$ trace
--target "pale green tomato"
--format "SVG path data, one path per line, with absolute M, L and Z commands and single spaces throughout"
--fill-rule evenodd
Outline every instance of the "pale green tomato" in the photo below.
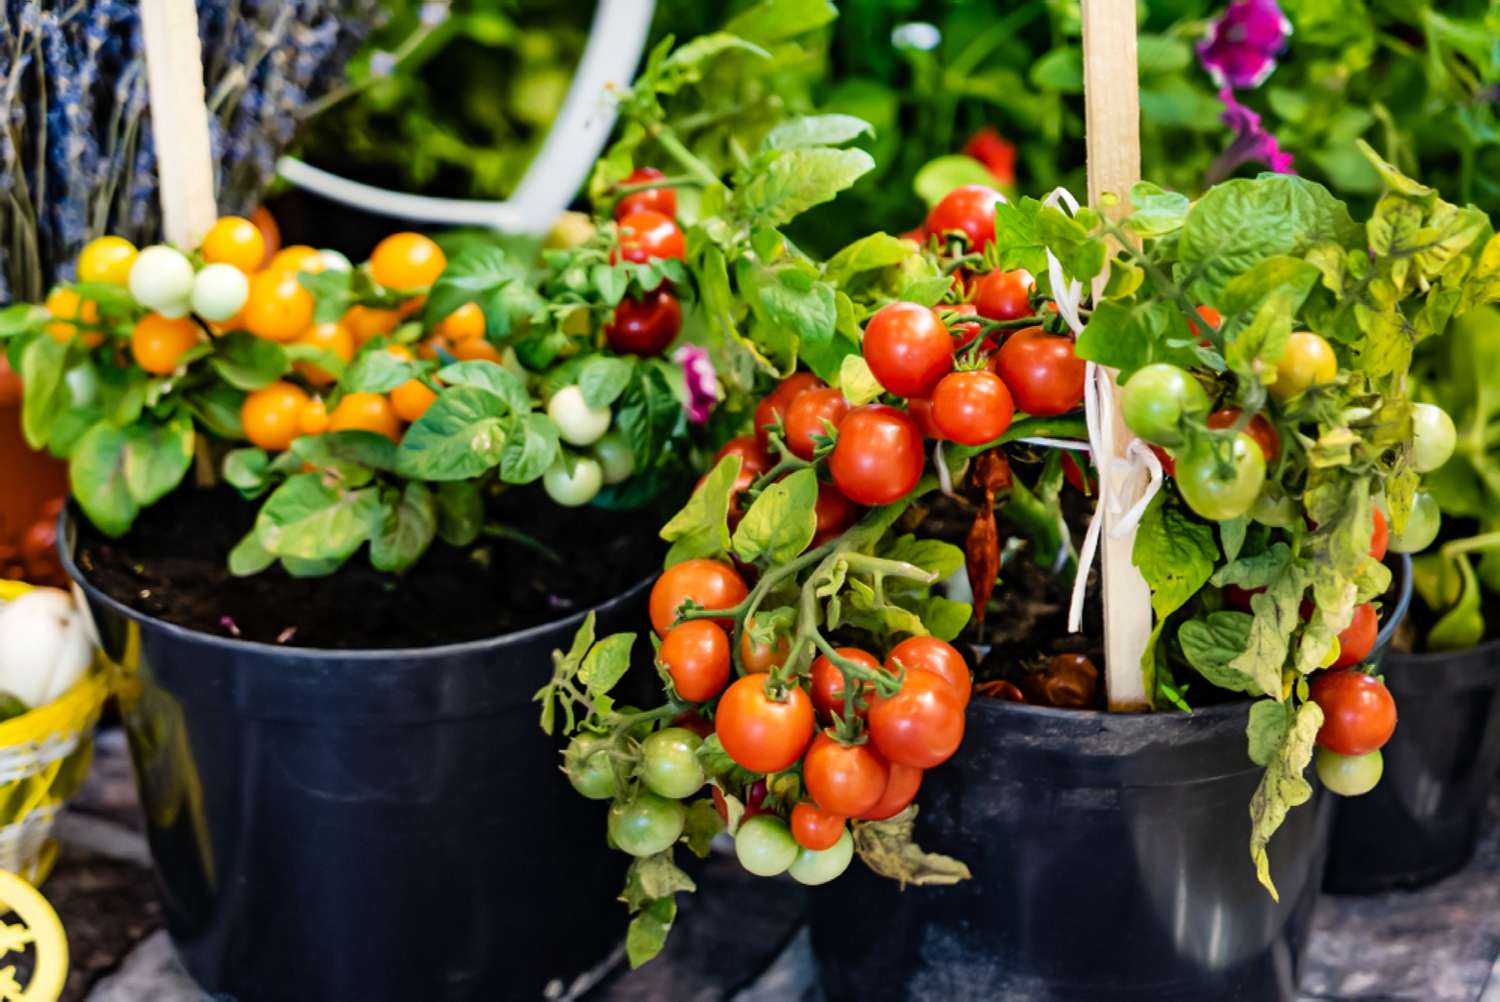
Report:
M 609 432 L 596 443 L 593 451 L 603 470 L 603 482 L 610 485 L 619 483 L 628 479 L 634 471 L 634 456 L 632 448 L 622 433 L 616 429 Z
M 1413 465 L 1417 472 L 1424 473 L 1433 471 L 1444 465 L 1454 452 L 1456 441 L 1456 430 L 1452 419 L 1442 408 L 1426 403 L 1414 404 L 1412 416 L 1414 436 L 1412 458 Z
M 637 857 L 651 856 L 669 849 L 683 833 L 688 812 L 682 803 L 642 790 L 631 802 L 613 804 L 608 814 L 607 829 L 611 840 L 624 852 Z
M 352 271 L 352 264 L 346 256 L 338 251 L 330 249 L 323 249 L 318 252 L 325 271 L 346 272 Z
M 1121 396 L 1123 418 L 1131 431 L 1148 442 L 1161 446 L 1178 446 L 1184 441 L 1180 425 L 1184 418 L 1198 416 L 1208 412 L 1209 400 L 1200 383 L 1186 371 L 1169 363 L 1154 363 L 1137 370 L 1125 383 Z
M 668 727 L 651 735 L 642 742 L 641 780 L 647 788 L 665 797 L 680 799 L 688 797 L 701 789 L 707 778 L 696 754 L 703 741 L 698 735 L 684 728 Z
M 1233 443 L 1227 478 L 1221 477 L 1219 463 L 1212 450 L 1206 443 L 1200 442 L 1178 457 L 1175 478 L 1180 493 L 1189 506 L 1199 515 L 1211 521 L 1225 521 L 1240 517 L 1250 511 L 1260 492 L 1265 480 L 1264 454 L 1258 444 L 1245 433 L 1240 433 Z
M 543 484 L 547 494 L 558 504 L 567 507 L 580 507 L 591 502 L 601 489 L 603 475 L 601 465 L 593 459 L 585 457 L 572 457 L 571 464 L 565 456 L 552 465 L 543 475 Z
M 795 861 L 789 869 L 790 876 L 799 883 L 812 886 L 828 883 L 843 874 L 851 863 L 854 853 L 854 845 L 851 833 L 846 827 L 836 843 L 829 849 L 818 851 L 801 848 Z
M 223 263 L 207 264 L 195 277 L 191 294 L 192 311 L 204 319 L 213 322 L 226 321 L 238 314 L 245 304 L 249 293 L 249 281 L 247 276 L 235 266 Z
M 580 388 L 574 384 L 559 389 L 548 403 L 547 414 L 557 427 L 561 438 L 567 443 L 578 446 L 590 445 L 600 439 L 610 427 L 612 413 L 606 408 L 592 408 L 586 402 Z
M 615 793 L 615 778 L 608 751 L 610 742 L 605 736 L 584 731 L 571 740 L 564 754 L 564 770 L 571 784 L 577 792 L 590 799 L 601 800 L 611 799 Z
M 1342 755 L 1321 747 L 1316 750 L 1315 762 L 1317 773 L 1323 785 L 1332 792 L 1341 796 L 1358 796 L 1367 793 L 1377 785 L 1383 773 L 1383 756 L 1379 750 L 1356 756 Z
M 191 261 L 176 249 L 163 245 L 155 245 L 142 250 L 136 258 L 129 273 L 128 288 L 133 298 L 143 307 L 173 318 L 186 315 L 194 282 L 194 271 Z
M 736 856 L 746 871 L 758 876 L 770 877 L 786 872 L 797 859 L 800 849 L 784 820 L 774 814 L 758 814 L 745 820 L 735 834 Z
M 1403 532 L 1399 533 L 1391 529 L 1388 550 L 1397 553 L 1416 553 L 1427 549 L 1437 537 L 1441 523 L 1441 513 L 1436 499 L 1428 491 L 1418 490 L 1413 496 L 1412 507 Z

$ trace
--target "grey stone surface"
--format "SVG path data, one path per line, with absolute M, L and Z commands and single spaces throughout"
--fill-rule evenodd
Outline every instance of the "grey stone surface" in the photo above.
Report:
M 1491 804 L 1487 833 L 1473 863 L 1464 871 L 1423 890 L 1366 897 L 1324 897 L 1320 902 L 1302 986 L 1302 1002 L 1500 1002 L 1500 799 Z M 79 799 L 77 815 L 61 829 L 65 848 L 55 875 L 44 889 L 63 915 L 75 953 L 75 975 L 62 1002 L 204 1002 L 208 998 L 181 969 L 160 926 L 160 910 L 143 853 L 141 827 L 123 741 L 109 734 L 100 741 L 94 773 Z M 729 857 L 708 860 L 698 878 L 700 894 L 686 900 L 664 956 L 637 972 L 616 968 L 582 1002 L 822 1002 L 805 920 L 805 891 L 788 880 L 764 881 L 745 875 Z

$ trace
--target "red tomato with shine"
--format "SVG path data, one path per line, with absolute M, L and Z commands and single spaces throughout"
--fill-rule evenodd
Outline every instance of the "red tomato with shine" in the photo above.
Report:
M 1029 273 L 1023 270 L 1009 271 L 996 270 L 981 275 L 974 283 L 973 303 L 979 315 L 991 320 L 1006 321 L 1028 316 L 1031 312 L 1029 296 L 1033 281 Z
M 1032 416 L 1053 416 L 1065 413 L 1079 406 L 1083 399 L 1087 363 L 1077 356 L 1072 338 L 1047 334 L 1039 326 L 1018 331 L 1005 341 L 992 360 L 992 367 L 1008 388 L 1018 409 Z
M 754 413 L 755 432 L 763 444 L 768 441 L 768 429 L 779 423 L 784 424 L 788 407 L 801 394 L 825 385 L 822 380 L 810 373 L 802 372 L 793 374 L 785 379 L 759 402 Z
M 665 636 L 675 622 L 680 607 L 689 597 L 707 610 L 730 609 L 746 597 L 747 588 L 743 579 L 731 566 L 721 561 L 706 559 L 692 559 L 676 564 L 664 571 L 653 586 L 649 599 L 649 612 L 653 627 L 659 636 Z M 711 620 L 727 630 L 733 627 L 732 619 L 723 618 Z
M 889 764 L 869 743 L 845 745 L 825 732 L 817 734 L 808 748 L 803 761 L 803 780 L 808 793 L 819 808 L 833 815 L 856 816 L 876 806 L 880 801 L 888 782 Z
M 1223 321 L 1220 312 L 1213 307 L 1205 305 L 1199 305 L 1195 308 L 1199 316 L 1211 327 L 1217 330 Z M 1204 347 L 1212 347 L 1212 343 L 1207 337 L 1203 336 L 1198 324 L 1187 318 L 1187 324 L 1193 336 L 1199 339 L 1198 343 Z
M 939 638 L 931 636 L 913 636 L 899 643 L 888 653 L 885 663 L 885 669 L 895 675 L 898 670 L 897 662 L 909 672 L 927 671 L 946 680 L 960 696 L 966 706 L 970 699 L 972 686 L 972 675 L 963 657 L 957 649 Z
M 659 662 L 666 666 L 676 689 L 683 699 L 693 702 L 705 702 L 714 698 L 723 690 L 729 678 L 731 659 L 729 638 L 724 628 L 709 620 L 689 620 L 671 628 L 663 639 L 657 654 Z
M 1338 655 L 1331 668 L 1345 668 L 1360 664 L 1369 656 L 1377 640 L 1379 628 L 1378 616 L 1372 603 L 1363 603 L 1354 608 L 1350 624 L 1338 636 L 1340 648 Z
M 618 201 L 614 209 L 614 219 L 619 220 L 640 211 L 649 210 L 670 218 L 675 218 L 677 209 L 677 193 L 674 187 L 653 187 L 627 194 Z M 665 178 L 664 173 L 656 168 L 647 166 L 636 169 L 621 182 L 621 186 L 633 186 Z
M 1386 744 L 1395 729 L 1397 718 L 1395 702 L 1383 682 L 1361 672 L 1344 669 L 1317 672 L 1310 683 L 1311 698 L 1322 708 L 1325 718 L 1315 741 L 1319 746 L 1341 755 L 1360 756 L 1379 749 Z
M 859 508 L 851 502 L 833 485 L 819 481 L 818 486 L 818 495 L 815 509 L 816 529 L 812 546 L 817 546 L 841 534 L 855 522 L 859 515 Z
M 1372 508 L 1373 520 L 1371 543 L 1369 550 L 1370 555 L 1377 560 L 1383 560 L 1388 550 L 1389 534 L 1389 528 L 1386 518 L 1378 508 Z
M 1014 408 L 1010 393 L 1001 378 L 987 370 L 952 372 L 941 379 L 932 395 L 932 417 L 945 438 L 963 445 L 980 445 L 993 441 L 1006 431 L 1011 424 Z
M 909 672 L 900 691 L 890 698 L 875 695 L 868 715 L 869 731 L 875 747 L 888 761 L 922 769 L 931 768 L 947 760 L 958 749 L 963 737 L 965 724 L 964 705 L 959 695 L 945 679 L 930 672 L 920 670 Z
M 658 355 L 667 348 L 681 330 L 682 320 L 681 309 L 677 297 L 663 287 L 659 287 L 638 300 L 626 296 L 617 306 L 612 320 L 605 328 L 606 339 L 611 349 L 621 354 L 632 354 L 645 357 Z
M 885 390 L 902 397 L 927 397 L 942 377 L 952 370 L 955 341 L 935 310 L 911 302 L 896 302 L 883 307 L 870 318 L 864 331 L 862 352 L 872 374 Z
M 618 253 L 625 260 L 637 263 L 644 263 L 650 260 L 672 258 L 682 260 L 686 257 L 685 238 L 681 230 L 669 216 L 650 210 L 641 210 L 625 216 L 619 220 Z
M 954 343 L 958 349 L 966 347 L 974 341 L 981 332 L 981 325 L 976 322 L 957 321 L 949 325 L 950 332 L 958 340 Z M 972 316 L 978 314 L 974 303 L 945 304 L 939 307 L 939 313 L 945 310 L 963 316 Z
M 1260 447 L 1267 464 L 1275 460 L 1279 454 L 1280 448 L 1279 436 L 1271 422 L 1264 415 L 1258 414 L 1246 425 L 1244 430 Z M 1207 426 L 1212 429 L 1221 430 L 1233 426 L 1240 416 L 1241 410 L 1235 407 L 1227 407 L 1212 412 L 1206 419 Z
M 800 847 L 813 851 L 820 851 L 828 849 L 838 842 L 845 829 L 846 817 L 824 811 L 812 802 L 800 802 L 793 807 L 790 818 L 790 826 L 794 838 Z
M 845 708 L 844 677 L 839 668 L 825 655 L 821 655 L 812 663 L 810 688 L 813 705 L 822 719 L 829 720 L 843 713 Z M 835 648 L 839 655 L 863 667 L 873 670 L 880 670 L 880 661 L 864 650 L 852 647 Z M 871 683 L 865 682 L 860 687 L 867 704 L 873 687 Z M 866 710 L 856 710 L 857 715 L 863 718 Z
M 925 230 L 930 235 L 942 235 L 954 231 L 961 232 L 967 239 L 971 250 L 980 251 L 995 240 L 995 205 L 1006 201 L 1004 195 L 995 189 L 982 185 L 965 185 L 951 191 L 930 211 L 925 223 Z
M 943 441 L 945 437 L 937 425 L 933 413 L 933 405 L 931 400 L 927 398 L 908 398 L 908 412 L 918 426 L 924 437 Z
M 907 495 L 920 480 L 925 461 L 921 432 L 908 414 L 889 406 L 871 403 L 851 410 L 840 425 L 838 440 L 829 459 L 829 468 L 836 486 L 850 501 L 867 506 L 889 504 Z
M 920 789 L 923 776 L 923 770 L 895 763 L 889 763 L 889 776 L 886 788 L 879 802 L 873 807 L 858 816 L 860 820 L 873 821 L 887 820 L 904 810 L 915 798 Z
M 1075 457 L 1073 450 L 1064 450 L 1061 459 L 1061 465 L 1064 478 L 1073 488 L 1086 496 L 1091 497 L 1097 495 L 1097 473 L 1085 459 L 1083 467 Z
M 815 727 L 813 705 L 803 689 L 792 687 L 783 702 L 774 700 L 765 693 L 766 677 L 759 675 L 747 675 L 732 683 L 719 700 L 715 720 L 715 730 L 725 750 L 736 763 L 752 772 L 769 774 L 786 769 L 797 762 L 812 739 Z
M 797 396 L 786 409 L 784 421 L 786 431 L 785 440 L 789 449 L 802 459 L 812 460 L 817 446 L 813 439 L 814 435 L 825 436 L 829 434 L 826 424 L 830 424 L 836 430 L 851 407 L 839 389 L 826 387 L 809 390 Z

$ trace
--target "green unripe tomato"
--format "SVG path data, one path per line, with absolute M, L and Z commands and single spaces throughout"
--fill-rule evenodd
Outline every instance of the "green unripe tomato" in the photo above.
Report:
M 603 473 L 600 464 L 592 458 L 574 456 L 570 464 L 566 458 L 561 458 L 545 471 L 543 478 L 543 486 L 549 497 L 558 504 L 567 507 L 580 507 L 592 501 L 602 487 Z
M 742 866 L 750 873 L 766 877 L 775 876 L 787 871 L 797 859 L 800 849 L 784 820 L 774 814 L 758 814 L 743 821 L 735 835 L 736 855 Z
M 156 245 L 144 249 L 137 256 L 128 275 L 128 288 L 133 298 L 141 305 L 171 318 L 181 317 L 187 313 L 195 276 L 193 267 L 189 259 L 179 251 L 166 245 Z
M 1397 553 L 1415 553 L 1425 550 L 1436 540 L 1441 524 L 1441 513 L 1435 497 L 1427 491 L 1419 490 L 1413 495 L 1412 506 L 1403 531 L 1399 533 L 1391 529 L 1388 550 Z
M 1383 773 L 1383 758 L 1379 749 L 1360 756 L 1342 755 L 1320 747 L 1316 751 L 1315 761 L 1317 773 L 1322 784 L 1330 791 L 1341 796 L 1358 796 L 1367 793 L 1377 785 Z
M 1198 381 L 1180 367 L 1167 363 L 1153 363 L 1137 371 L 1127 380 L 1122 393 L 1122 405 L 1124 420 L 1132 432 L 1151 443 L 1168 447 L 1180 445 L 1184 440 L 1181 430 L 1181 422 L 1184 417 L 1206 414 L 1209 407 L 1207 395 Z
M 789 874 L 796 881 L 805 885 L 814 886 L 828 883 L 843 874 L 851 863 L 854 853 L 854 845 L 851 833 L 846 827 L 833 847 L 819 851 L 801 848 L 794 863 L 790 867 Z
M 1453 453 L 1456 445 L 1456 430 L 1451 418 L 1442 408 L 1426 403 L 1419 403 L 1412 406 L 1413 436 L 1412 464 L 1418 473 L 1432 472 L 1446 463 Z
M 588 446 L 599 440 L 611 426 L 611 411 L 607 408 L 593 408 L 586 402 L 582 390 L 575 385 L 561 387 L 552 397 L 547 406 L 547 415 L 557 427 L 563 441 L 576 446 Z
M 681 799 L 689 796 L 701 789 L 707 778 L 696 754 L 703 741 L 698 735 L 684 728 L 670 727 L 650 735 L 642 744 L 643 759 L 641 773 L 642 781 L 648 789 L 664 797 Z
M 611 799 L 616 793 L 614 773 L 608 752 L 609 740 L 601 735 L 585 732 L 572 739 L 564 753 L 564 770 L 573 788 L 584 797 L 597 800 Z
M 640 857 L 651 856 L 669 849 L 683 833 L 688 810 L 678 801 L 662 797 L 647 790 L 642 790 L 632 801 L 614 804 L 609 811 L 607 826 L 609 836 L 616 846 L 628 854 Z
M 238 267 L 223 263 L 211 263 L 200 270 L 194 278 L 190 299 L 193 312 L 206 320 L 213 322 L 226 322 L 239 313 L 246 303 L 249 292 L 249 279 Z
M 607 486 L 620 483 L 628 479 L 634 471 L 634 453 L 629 443 L 623 434 L 617 430 L 611 430 L 595 444 L 593 452 L 603 471 L 603 481 Z
M 1250 511 L 1260 493 L 1265 480 L 1265 464 L 1264 455 L 1258 444 L 1246 434 L 1240 433 L 1232 444 L 1229 476 L 1222 478 L 1218 461 L 1209 443 L 1201 442 L 1178 457 L 1175 478 L 1182 497 L 1197 514 L 1212 521 L 1225 521 L 1240 517 Z

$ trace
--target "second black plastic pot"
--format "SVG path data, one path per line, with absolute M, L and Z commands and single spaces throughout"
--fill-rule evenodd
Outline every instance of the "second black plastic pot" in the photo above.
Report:
M 1500 759 L 1500 639 L 1464 651 L 1417 654 L 1389 653 L 1381 670 L 1397 704 L 1398 724 L 1390 741 L 1382 750 L 1385 774 L 1371 793 L 1338 804 L 1325 888 L 1336 893 L 1368 893 L 1425 885 L 1463 868 L 1473 856 Z
M 605 847 L 603 806 L 577 796 L 560 771 L 557 743 L 540 732 L 534 694 L 551 675 L 551 651 L 568 646 L 584 615 L 489 640 L 421 650 L 325 651 L 240 642 L 187 630 L 140 614 L 94 588 L 73 561 L 74 530 L 65 512 L 60 537 L 66 566 L 86 595 L 107 653 L 126 667 L 127 688 L 121 699 L 171 936 L 187 967 L 204 988 L 242 1001 L 461 1002 L 553 997 L 606 959 L 624 936 L 625 911 L 617 902 L 625 858 Z M 637 629 L 646 621 L 647 581 L 596 609 L 598 635 Z

